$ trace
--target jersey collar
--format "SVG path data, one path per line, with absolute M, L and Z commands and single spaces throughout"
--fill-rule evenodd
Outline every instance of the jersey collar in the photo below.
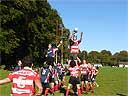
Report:
M 32 70 L 32 68 L 28 67 L 24 67 L 24 69 L 27 69 Z

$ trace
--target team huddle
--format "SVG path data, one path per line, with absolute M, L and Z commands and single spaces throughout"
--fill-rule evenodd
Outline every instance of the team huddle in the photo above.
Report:
M 70 94 L 70 89 L 72 88 L 74 92 L 72 93 L 80 96 L 84 90 L 87 94 L 90 90 L 93 94 L 94 90 L 94 85 L 96 84 L 97 88 L 99 86 L 96 82 L 96 78 L 98 71 L 96 67 L 95 67 L 91 64 L 86 62 L 86 60 L 83 60 L 83 62 L 78 58 L 77 53 L 78 55 L 80 51 L 78 46 L 82 39 L 82 36 L 83 32 L 81 32 L 81 36 L 80 40 L 77 40 L 77 38 L 75 35 L 75 34 L 77 31 L 77 29 L 75 29 L 72 34 L 69 38 L 70 46 L 70 54 L 69 58 L 67 62 L 68 63 L 68 67 L 61 63 L 54 62 L 54 61 L 58 47 L 63 43 L 61 40 L 58 46 L 53 48 L 51 43 L 48 46 L 48 48 L 46 56 L 47 57 L 46 61 L 40 71 L 34 70 L 32 69 L 33 63 L 33 61 L 31 57 L 27 56 L 23 58 L 22 62 L 20 61 L 19 60 L 18 65 L 14 70 L 14 71 L 9 74 L 8 77 L 2 80 L 0 80 L 0 85 L 5 83 L 12 82 L 12 88 L 11 92 L 12 96 L 48 96 L 49 93 L 53 95 L 54 95 L 54 92 L 60 90 L 64 88 L 65 90 L 64 94 L 65 96 L 69 96 Z M 70 76 L 68 82 L 68 86 L 66 83 L 66 76 L 69 72 Z M 37 90 L 35 93 L 35 85 Z

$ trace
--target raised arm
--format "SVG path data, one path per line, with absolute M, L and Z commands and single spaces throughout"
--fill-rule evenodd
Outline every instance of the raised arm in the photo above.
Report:
M 83 32 L 81 32 L 80 37 L 80 41 L 82 41 Z
M 8 78 L 6 78 L 1 80 L 0 81 L 0 85 L 3 84 L 10 82 L 12 81 Z
M 58 47 L 64 42 L 62 40 L 61 40 L 57 47 Z
M 81 59 L 80 61 L 79 57 L 77 57 L 78 62 L 81 63 Z

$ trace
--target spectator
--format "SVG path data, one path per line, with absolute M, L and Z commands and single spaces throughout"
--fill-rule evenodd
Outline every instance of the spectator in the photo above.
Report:
M 22 66 L 22 61 L 20 60 L 18 60 L 16 61 L 17 65 L 14 70 L 15 71 L 21 70 Z

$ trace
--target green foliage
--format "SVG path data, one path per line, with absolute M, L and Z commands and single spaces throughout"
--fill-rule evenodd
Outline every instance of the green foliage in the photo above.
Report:
M 39 66 L 45 61 L 45 56 L 48 44 L 51 43 L 57 45 L 58 45 L 59 41 L 62 40 L 62 28 L 60 28 L 60 24 L 64 25 L 61 18 L 58 13 L 56 9 L 51 8 L 51 6 L 48 2 L 47 0 L 14 0 L 12 1 L 1 1 L 0 6 L 0 18 L 1 22 L 0 35 L 0 51 L 2 60 L 2 64 L 8 65 L 15 64 L 15 60 L 18 58 L 22 59 L 24 56 L 29 55 L 33 56 L 35 60 L 36 65 Z M 124 50 L 117 54 L 112 55 L 110 51 L 102 50 L 100 53 L 95 51 L 89 52 L 88 54 L 85 50 L 78 55 L 80 59 L 87 59 L 88 62 L 95 63 L 101 63 L 104 65 L 116 65 L 118 61 L 128 61 L 128 52 Z M 64 60 L 68 59 L 69 54 L 69 50 L 68 45 L 69 45 L 68 38 L 70 33 L 68 29 L 66 28 L 64 29 L 63 30 L 63 37 L 64 35 L 63 42 L 64 42 L 63 47 Z M 58 53 L 59 57 L 61 54 L 60 50 L 62 49 L 62 45 L 59 49 Z
M 124 50 L 119 52 L 120 53 L 116 53 L 112 55 L 112 53 L 111 52 L 106 50 L 102 50 L 101 52 L 93 51 L 92 51 L 88 53 L 85 51 L 83 51 L 78 55 L 82 61 L 84 59 L 84 53 L 86 58 L 85 59 L 88 61 L 86 62 L 95 63 L 100 63 L 104 65 L 105 66 L 119 66 L 117 65 L 119 61 L 121 61 L 128 62 L 128 52 Z
M 18 38 L 16 38 L 15 32 L 11 29 L 5 30 L 1 28 L 0 27 L 1 32 L 0 33 L 0 42 L 1 46 L 0 44 L 0 50 L 6 53 L 7 54 L 9 54 L 13 52 L 12 49 L 16 48 L 16 47 L 20 45 L 18 44 L 19 40 Z
M 96 51 L 92 51 L 90 52 L 89 52 L 88 56 L 87 61 L 91 63 L 99 63 L 100 61 L 100 53 Z
M 0 5 L 1 9 L 0 14 L 1 23 L 0 36 L 0 50 L 2 54 L 2 62 L 3 64 L 7 64 L 7 61 L 11 63 L 9 64 L 13 64 L 15 63 L 15 59 L 19 58 L 23 58 L 26 55 L 30 55 L 34 57 L 36 62 L 34 63 L 38 64 L 42 64 L 43 60 L 44 60 L 45 50 L 47 50 L 47 47 L 48 43 L 56 42 L 56 38 L 57 36 L 59 41 L 60 39 L 60 32 L 62 31 L 58 30 L 59 33 L 56 37 L 56 29 L 59 24 L 63 24 L 61 17 L 58 14 L 57 10 L 51 8 L 51 7 L 47 0 L 15 0 L 13 1 L 1 1 Z M 58 21 L 58 25 L 57 26 L 56 21 Z

